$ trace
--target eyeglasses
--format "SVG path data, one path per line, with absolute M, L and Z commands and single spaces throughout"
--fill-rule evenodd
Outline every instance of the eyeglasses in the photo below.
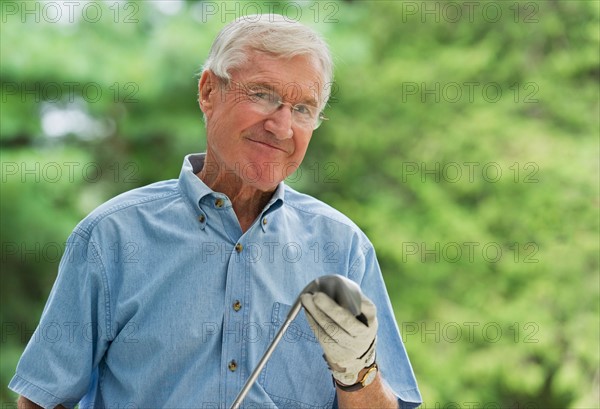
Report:
M 292 121 L 299 127 L 315 130 L 321 125 L 324 120 L 329 120 L 319 110 L 317 107 L 309 104 L 300 103 L 294 105 L 288 102 L 283 102 L 283 98 L 275 91 L 264 86 L 256 84 L 244 84 L 231 80 L 229 82 L 235 85 L 235 90 L 241 91 L 243 96 L 247 97 L 252 104 L 253 109 L 258 113 L 267 116 L 272 114 L 285 105 L 291 107 L 292 117 Z

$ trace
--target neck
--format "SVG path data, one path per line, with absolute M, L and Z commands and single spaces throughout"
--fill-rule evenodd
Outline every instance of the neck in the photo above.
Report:
M 246 184 L 238 176 L 231 173 L 221 172 L 211 172 L 208 170 L 216 168 L 204 165 L 203 169 L 196 174 L 206 185 L 214 191 L 225 194 L 231 200 L 233 208 L 243 233 L 247 231 L 260 214 L 272 196 L 274 191 L 263 191 Z

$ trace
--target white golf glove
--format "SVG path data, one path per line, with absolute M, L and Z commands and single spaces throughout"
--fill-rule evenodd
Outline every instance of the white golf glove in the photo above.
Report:
M 306 311 L 307 320 L 324 351 L 324 356 L 335 379 L 345 385 L 352 385 L 358 382 L 358 374 L 362 369 L 371 365 L 375 360 L 375 348 L 378 323 L 376 316 L 376 307 L 371 301 L 361 293 L 361 312 L 368 325 L 366 325 L 358 319 L 349 311 L 338 304 L 323 292 L 317 292 L 313 294 L 307 293 L 301 295 L 301 301 Z

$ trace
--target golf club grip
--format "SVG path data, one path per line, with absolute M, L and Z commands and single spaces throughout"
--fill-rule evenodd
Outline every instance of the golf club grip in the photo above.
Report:
M 302 293 L 308 293 L 323 292 L 336 302 L 337 304 L 346 309 L 360 321 L 367 325 L 366 318 L 361 312 L 362 296 L 360 288 L 356 283 L 345 277 L 340 275 L 326 275 L 317 278 L 307 285 Z

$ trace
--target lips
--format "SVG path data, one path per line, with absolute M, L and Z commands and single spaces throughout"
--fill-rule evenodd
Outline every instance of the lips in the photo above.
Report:
M 247 139 L 252 142 L 258 144 L 265 146 L 269 148 L 281 151 L 285 153 L 288 153 L 285 149 L 277 144 L 270 141 L 265 141 L 254 138 L 249 138 L 249 137 L 245 139 Z

